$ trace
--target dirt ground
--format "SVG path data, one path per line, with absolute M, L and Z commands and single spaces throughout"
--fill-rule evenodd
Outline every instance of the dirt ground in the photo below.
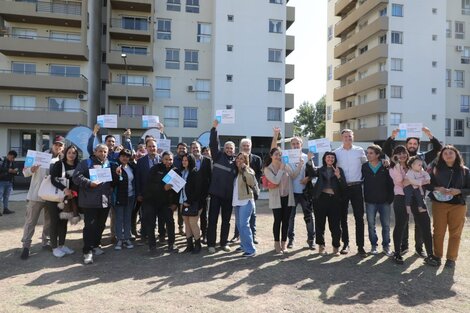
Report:
M 319 255 L 306 249 L 306 233 L 302 215 L 298 210 L 296 221 L 296 245 L 287 256 L 277 256 L 272 251 L 272 215 L 264 199 L 258 202 L 258 256 L 249 259 L 240 258 L 238 252 L 227 253 L 220 251 L 210 256 L 205 248 L 200 255 L 161 253 L 150 255 L 145 246 L 139 246 L 131 250 L 114 251 L 111 245 L 105 245 L 105 254 L 94 258 L 96 263 L 86 266 L 82 264 L 81 245 L 81 230 L 84 224 L 69 227 L 67 245 L 77 251 L 74 255 L 58 259 L 49 252 L 41 250 L 40 237 L 42 226 L 38 226 L 33 239 L 32 254 L 27 261 L 20 260 L 22 227 L 24 220 L 25 202 L 13 202 L 10 207 L 17 213 L 0 217 L 0 287 L 1 303 L 0 312 L 29 312 L 33 311 L 62 312 L 316 312 L 470 312 L 470 222 L 466 224 L 461 244 L 460 255 L 455 269 L 425 267 L 422 260 L 410 252 L 405 256 L 405 265 L 395 265 L 386 255 L 370 256 L 364 259 L 355 255 L 355 246 L 349 255 L 337 257 Z M 354 242 L 354 220 L 350 213 L 350 242 Z M 104 243 L 110 243 L 108 227 L 104 236 Z M 181 248 L 184 244 L 184 239 L 177 235 L 177 243 Z M 371 248 L 366 237 L 366 251 Z M 328 230 L 327 243 L 331 242 Z

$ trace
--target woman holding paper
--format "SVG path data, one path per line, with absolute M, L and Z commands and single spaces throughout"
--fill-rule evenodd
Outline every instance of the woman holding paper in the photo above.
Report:
M 287 235 L 291 210 L 295 203 L 293 191 L 292 181 L 289 176 L 292 172 L 291 168 L 282 163 L 282 152 L 280 148 L 276 147 L 271 149 L 269 156 L 265 162 L 264 167 L 264 175 L 268 181 L 269 197 L 269 206 L 272 210 L 274 218 L 273 228 L 274 242 L 274 248 L 277 253 L 287 253 Z M 300 164 L 304 165 L 302 159 L 299 163 Z

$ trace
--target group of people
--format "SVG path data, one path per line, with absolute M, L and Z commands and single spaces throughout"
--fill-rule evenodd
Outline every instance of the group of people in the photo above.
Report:
M 167 244 L 166 250 L 170 253 L 177 252 L 175 218 L 177 216 L 179 234 L 186 237 L 186 252 L 197 254 L 205 243 L 209 253 L 215 253 L 219 215 L 221 219 L 219 246 L 222 251 L 231 252 L 230 242 L 239 242 L 238 250 L 245 257 L 256 256 L 256 204 L 261 185 L 269 191 L 268 204 L 273 213 L 273 229 L 274 249 L 277 254 L 285 254 L 293 247 L 295 240 L 294 224 L 297 205 L 301 207 L 306 229 L 308 247 L 322 255 L 329 253 L 325 239 L 326 220 L 331 233 L 333 255 L 349 254 L 350 250 L 348 223 L 349 202 L 354 213 L 357 254 L 365 258 L 364 212 L 366 216 L 372 255 L 378 254 L 379 239 L 376 230 L 376 218 L 378 213 L 382 229 L 382 252 L 399 264 L 403 264 L 403 256 L 408 250 L 408 220 L 411 213 L 415 221 L 415 251 L 428 265 L 437 266 L 441 264 L 445 234 L 449 228 L 449 240 L 445 265 L 450 268 L 455 266 L 466 213 L 466 196 L 470 194 L 470 173 L 457 149 L 449 145 L 443 147 L 427 128 L 423 128 L 434 148 L 426 153 L 419 153 L 419 138 L 407 138 L 405 145 L 395 145 L 396 130 L 385 142 L 384 146 L 370 145 L 366 150 L 353 144 L 354 136 L 352 129 L 341 130 L 342 144 L 338 149 L 324 153 L 320 165 L 315 165 L 313 153 L 301 154 L 300 159 L 286 165 L 282 158 L 282 149 L 277 145 L 280 128 L 274 128 L 271 149 L 265 161 L 251 152 L 252 144 L 250 138 L 241 139 L 238 154 L 234 142 L 227 141 L 220 150 L 217 128 L 219 123 L 215 120 L 210 131 L 209 148 L 204 148 L 196 140 L 188 146 L 184 143 L 178 143 L 175 156 L 170 150 L 158 154 L 157 140 L 149 136 L 134 152 L 130 139 L 130 130 L 126 131 L 123 146 L 115 146 L 116 138 L 109 134 L 103 143 L 92 147 L 100 127 L 95 128 L 87 146 L 91 157 L 80 161 L 78 148 L 73 145 L 66 147 L 64 138 L 57 137 L 50 151 L 52 155 L 50 170 L 38 166 L 24 167 L 23 174 L 32 178 L 28 193 L 21 259 L 28 259 L 33 234 L 40 214 L 44 208 L 43 246 L 51 249 L 54 256 L 61 257 L 75 252 L 65 245 L 68 221 L 76 223 L 83 214 L 83 255 L 85 264 L 93 263 L 94 257 L 102 254 L 101 241 L 107 218 L 111 215 L 111 233 L 115 241 L 114 250 L 133 249 L 135 237 L 141 237 L 150 252 L 156 251 L 157 243 Z M 64 203 L 45 201 L 38 196 L 39 186 L 46 175 L 50 175 L 52 184 L 65 193 Z M 90 169 L 109 168 L 112 175 L 112 181 L 101 182 L 90 179 Z M 172 170 L 187 182 L 178 193 L 166 179 Z M 390 231 L 390 221 L 392 202 L 395 219 L 392 250 Z M 424 198 L 428 192 L 432 203 L 433 227 Z M 235 211 L 235 232 L 233 238 L 229 240 L 231 213 Z M 302 139 L 294 136 L 290 143 L 292 149 L 302 149 Z M 139 215 L 142 227 L 138 233 L 136 226 Z

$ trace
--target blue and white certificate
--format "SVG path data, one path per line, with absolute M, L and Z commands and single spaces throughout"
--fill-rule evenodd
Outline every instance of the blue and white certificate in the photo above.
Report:
M 162 179 L 165 184 L 170 184 L 172 185 L 172 189 L 176 192 L 178 192 L 185 186 L 186 182 L 184 179 L 173 170 L 170 170 L 164 178 Z
M 50 163 L 52 158 L 52 154 L 44 152 L 41 152 L 33 150 L 28 150 L 24 165 L 26 167 L 31 167 L 35 165 L 39 165 L 41 168 L 50 169 Z

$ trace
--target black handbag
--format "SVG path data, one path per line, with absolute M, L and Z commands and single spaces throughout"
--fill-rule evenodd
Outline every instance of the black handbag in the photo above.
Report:
M 184 206 L 182 209 L 182 215 L 185 216 L 197 216 L 199 212 L 200 206 L 198 201 L 191 203 L 191 205 L 187 207 L 188 206 Z

